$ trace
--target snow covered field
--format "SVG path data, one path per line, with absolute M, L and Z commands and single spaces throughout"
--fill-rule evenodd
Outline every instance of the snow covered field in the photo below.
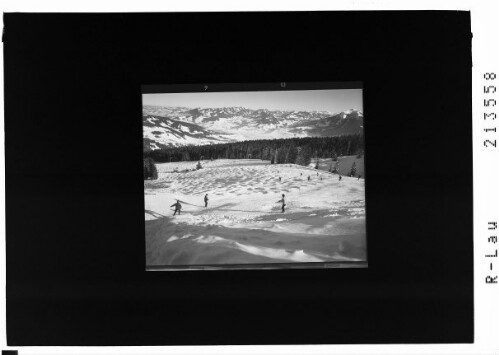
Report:
M 366 266 L 365 202 L 364 180 L 343 176 L 341 181 L 333 174 L 293 164 L 271 165 L 266 160 L 219 160 L 202 162 L 203 169 L 195 170 L 197 162 L 181 162 L 157 164 L 158 180 L 145 180 L 146 266 L 177 265 L 206 265 L 317 262 L 336 262 L 337 267 Z M 173 216 L 173 204 L 176 199 L 184 201 L 181 215 Z M 282 214 L 280 202 L 281 194 L 286 194 L 286 211 Z M 208 207 L 204 207 L 204 197 L 207 192 L 209 199 Z

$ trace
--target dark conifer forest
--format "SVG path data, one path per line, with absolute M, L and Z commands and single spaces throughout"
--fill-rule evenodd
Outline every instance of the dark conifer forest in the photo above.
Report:
M 261 140 L 251 140 L 239 142 L 207 145 L 195 146 L 171 147 L 154 150 L 144 149 L 144 158 L 151 158 L 158 163 L 166 162 L 195 161 L 217 159 L 257 159 L 268 160 L 276 164 L 293 163 L 301 165 L 308 165 L 312 158 L 331 158 L 339 156 L 362 154 L 364 149 L 363 138 L 360 134 L 331 137 L 313 137 Z

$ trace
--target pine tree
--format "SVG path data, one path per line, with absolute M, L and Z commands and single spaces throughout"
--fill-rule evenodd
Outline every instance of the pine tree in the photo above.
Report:
M 289 150 L 288 155 L 288 162 L 291 163 L 295 163 L 298 155 L 298 150 L 296 146 L 294 145 L 292 145 Z
M 308 166 L 310 164 L 312 156 L 312 151 L 310 147 L 308 146 L 304 146 L 306 147 L 302 147 L 299 152 L 296 160 L 296 164 L 304 166 Z
M 332 172 L 335 173 L 339 174 L 340 163 L 339 160 L 337 160 L 334 167 Z
M 147 162 L 148 157 L 147 159 L 144 159 L 143 166 L 144 180 L 145 180 L 149 179 L 150 175 L 150 173 L 149 164 Z
M 200 161 L 199 160 L 196 166 L 197 171 L 198 170 L 203 168 Z
M 157 169 L 155 165 L 153 160 L 151 160 L 151 179 L 154 180 L 158 179 L 158 174 Z
M 276 150 L 276 154 L 275 163 L 278 164 L 282 164 L 286 163 L 286 151 L 284 147 L 282 147 Z
M 315 169 L 319 169 L 319 159 L 317 158 L 315 166 Z
M 153 159 L 151 158 L 145 158 L 144 161 L 144 180 L 150 179 L 154 180 L 158 178 L 158 173 Z
M 356 172 L 356 163 L 354 162 L 351 169 L 350 174 L 350 176 L 355 176 Z

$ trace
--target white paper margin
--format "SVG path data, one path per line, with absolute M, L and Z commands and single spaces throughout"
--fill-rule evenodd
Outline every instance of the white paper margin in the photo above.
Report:
M 499 220 L 499 148 L 486 150 L 483 144 L 485 127 L 497 127 L 498 123 L 486 126 L 483 119 L 484 110 L 483 103 L 483 73 L 493 72 L 499 75 L 499 57 L 498 53 L 499 39 L 499 1 L 494 0 L 468 1 L 444 1 L 440 0 L 420 1 L 313 1 L 278 1 L 264 0 L 242 1 L 203 0 L 147 1 L 107 1 L 97 0 L 75 1 L 38 1 L 4 0 L 0 6 L 1 12 L 126 12 L 265 11 L 293 11 L 328 10 L 334 11 L 377 10 L 458 10 L 471 11 L 473 42 L 473 117 L 474 221 L 475 243 L 474 247 L 475 265 L 475 344 L 383 345 L 321 345 L 299 346 L 248 346 L 166 347 L 6 347 L 5 312 L 5 174 L 4 135 L 0 147 L 0 229 L 1 233 L 0 242 L 0 350 L 19 350 L 20 355 L 29 354 L 76 354 L 80 355 L 113 354 L 133 355 L 146 354 L 335 354 L 446 354 L 495 355 L 499 352 L 499 287 L 495 285 L 486 285 L 483 280 L 489 269 L 489 261 L 483 256 L 492 250 L 488 241 L 487 221 Z M 4 85 L 0 85 L 0 125 L 4 128 Z M 499 101 L 497 94 L 488 97 Z M 3 64 L 3 48 L 0 59 Z M 3 84 L 3 70 L 0 77 Z M 495 83 L 499 88 L 499 78 Z

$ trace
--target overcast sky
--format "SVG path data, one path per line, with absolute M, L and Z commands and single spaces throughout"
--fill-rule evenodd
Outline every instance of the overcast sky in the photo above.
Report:
M 244 107 L 252 109 L 256 109 L 310 111 L 326 111 L 337 112 L 352 109 L 363 111 L 362 100 L 362 89 L 337 89 L 333 90 L 280 91 L 238 92 L 184 93 L 143 94 L 143 105 L 166 106 L 174 106 L 207 108 L 228 107 Z

